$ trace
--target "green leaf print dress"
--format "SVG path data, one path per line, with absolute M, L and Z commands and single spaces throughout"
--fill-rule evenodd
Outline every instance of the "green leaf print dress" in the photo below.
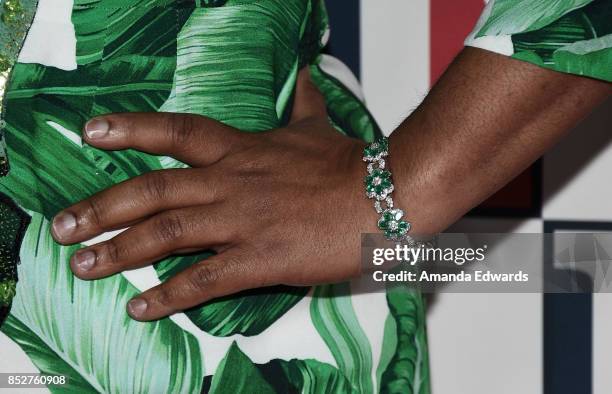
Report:
M 129 319 L 124 304 L 139 291 L 147 289 L 206 256 L 171 257 L 149 267 L 94 281 L 82 281 L 72 275 L 67 261 L 78 246 L 64 247 L 54 242 L 49 233 L 50 219 L 63 208 L 119 182 L 153 170 L 184 167 L 183 162 L 133 151 L 105 152 L 84 144 L 79 135 L 84 123 L 93 116 L 115 112 L 137 111 L 141 112 L 164 111 L 202 114 L 255 134 L 284 124 L 290 114 L 297 71 L 306 65 L 324 96 L 330 118 L 339 132 L 371 142 L 380 132 L 353 87 L 355 81 L 338 62 L 320 53 L 328 34 L 325 10 L 321 0 L 0 0 L 0 93 L 2 97 L 0 155 L 0 335 L 17 344 L 41 373 L 68 375 L 69 385 L 48 389 L 59 393 L 403 393 L 428 394 L 430 390 L 423 296 L 399 285 L 381 293 L 366 293 L 360 281 L 309 288 L 277 287 L 250 291 L 221 299 L 156 322 L 142 323 Z M 610 27 L 600 13 L 610 14 L 610 1 L 554 1 L 555 6 L 524 12 L 531 2 L 492 1 L 469 43 L 558 70 L 610 80 Z M 509 17 L 520 20 L 520 25 L 506 21 Z

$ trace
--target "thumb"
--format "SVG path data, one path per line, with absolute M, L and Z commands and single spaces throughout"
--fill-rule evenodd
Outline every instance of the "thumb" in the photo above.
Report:
M 327 114 L 325 100 L 323 96 L 315 84 L 311 80 L 309 68 L 306 66 L 299 71 L 296 86 L 293 108 L 291 118 L 289 123 L 294 123 L 307 118 L 323 118 L 327 120 Z

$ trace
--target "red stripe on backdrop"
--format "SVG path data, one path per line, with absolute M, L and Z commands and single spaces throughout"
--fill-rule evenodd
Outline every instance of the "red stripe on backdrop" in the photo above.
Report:
M 484 7 L 484 0 L 430 0 L 430 85 L 434 84 L 450 63 L 463 47 L 463 41 L 473 28 Z M 487 215 L 522 216 L 538 216 L 540 208 L 539 166 L 532 166 L 513 181 L 482 204 L 474 212 Z
M 463 42 L 465 38 L 471 31 L 484 7 L 484 0 L 430 0 L 430 42 L 431 46 L 430 57 L 430 72 L 431 84 L 435 83 L 448 65 L 463 47 Z

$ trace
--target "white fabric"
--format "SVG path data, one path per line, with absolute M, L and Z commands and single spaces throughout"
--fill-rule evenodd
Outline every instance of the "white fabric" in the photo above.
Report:
M 40 0 L 34 20 L 21 51 L 18 61 L 22 63 L 37 63 L 58 68 L 64 70 L 73 70 L 77 68 L 76 57 L 76 39 L 74 27 L 71 21 L 71 16 L 73 5 L 73 0 Z

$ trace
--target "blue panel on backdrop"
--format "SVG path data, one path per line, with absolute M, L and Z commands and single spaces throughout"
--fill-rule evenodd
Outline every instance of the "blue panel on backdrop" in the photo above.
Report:
M 340 59 L 350 68 L 357 78 L 360 78 L 360 1 L 338 1 L 326 0 L 326 5 L 329 17 L 331 30 L 331 34 L 327 49 L 328 53 Z
M 593 321 L 592 299 L 592 279 L 579 271 L 569 271 L 553 267 L 554 255 L 554 236 L 547 239 L 544 246 L 544 279 L 550 283 L 565 283 L 571 281 L 581 289 L 585 289 L 587 293 L 565 294 L 544 294 L 543 304 L 544 310 L 543 332 L 544 340 L 544 394 L 592 394 Z M 589 232 L 612 231 L 612 225 L 608 223 L 567 221 L 544 221 L 544 233 L 554 233 L 558 231 L 568 231 L 572 232 L 583 231 Z
M 592 294 L 544 294 L 544 394 L 591 394 L 592 388 Z

